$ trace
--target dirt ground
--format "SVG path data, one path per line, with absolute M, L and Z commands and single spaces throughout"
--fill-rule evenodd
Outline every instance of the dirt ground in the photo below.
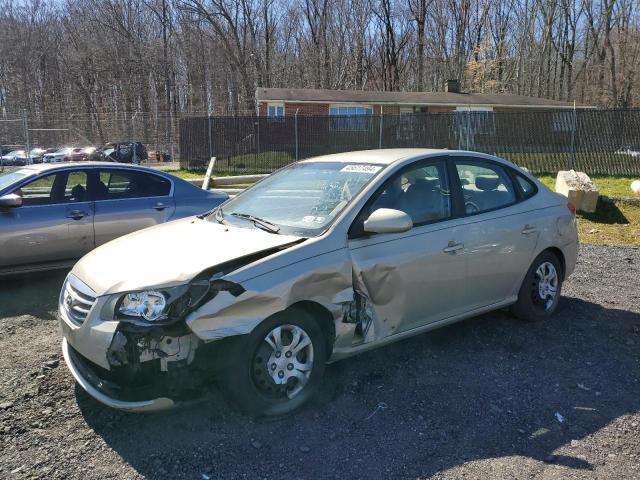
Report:
M 328 366 L 321 394 L 301 411 L 286 418 L 256 421 L 233 412 L 218 396 L 168 412 L 146 415 L 121 413 L 101 406 L 76 387 L 62 360 L 55 312 L 57 295 L 65 273 L 8 279 L 0 282 L 0 478 L 88 479 L 143 478 L 227 479 L 244 478 L 438 478 L 540 478 L 545 479 L 590 478 L 625 479 L 640 478 L 640 249 L 583 246 L 575 275 L 566 283 L 559 313 L 547 323 L 525 324 L 502 312 L 492 313 L 398 343 Z

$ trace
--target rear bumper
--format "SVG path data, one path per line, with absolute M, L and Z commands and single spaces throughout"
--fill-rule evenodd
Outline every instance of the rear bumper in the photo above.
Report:
M 87 366 L 84 363 L 68 344 L 66 338 L 63 338 L 62 347 L 63 354 L 66 364 L 75 380 L 89 395 L 99 402 L 112 408 L 135 412 L 149 412 L 170 409 L 176 404 L 173 400 L 165 397 L 161 397 L 149 400 L 141 401 L 127 401 L 118 399 L 113 396 L 106 393 L 107 387 L 105 381 L 101 379 Z

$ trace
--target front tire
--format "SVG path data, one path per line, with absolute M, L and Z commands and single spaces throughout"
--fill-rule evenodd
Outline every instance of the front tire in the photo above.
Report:
M 524 279 L 518 295 L 518 300 L 511 308 L 512 313 L 517 317 L 526 321 L 542 321 L 552 316 L 557 309 L 560 297 L 563 278 L 562 268 L 559 260 L 555 254 L 549 251 L 544 251 L 534 260 Z
M 274 315 L 262 323 L 252 332 L 230 342 L 227 353 L 230 363 L 220 374 L 221 385 L 231 404 L 246 413 L 256 416 L 267 416 L 282 415 L 296 410 L 312 396 L 324 372 L 326 357 L 326 343 L 323 332 L 317 322 L 305 311 L 298 309 L 293 310 Z

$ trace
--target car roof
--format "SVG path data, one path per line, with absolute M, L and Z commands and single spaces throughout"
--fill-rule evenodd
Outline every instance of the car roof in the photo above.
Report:
M 415 148 L 399 148 L 397 149 L 386 149 L 368 150 L 348 152 L 327 155 L 304 160 L 300 163 L 328 162 L 357 163 L 366 163 L 384 165 L 389 165 L 398 161 L 413 157 L 422 157 L 428 155 L 446 154 L 452 152 L 451 150 L 443 149 Z
M 21 167 L 21 170 L 29 170 L 36 174 L 52 170 L 64 168 L 102 167 L 104 168 L 129 169 L 145 171 L 152 171 L 156 173 L 164 173 L 161 171 L 144 166 L 135 164 L 129 164 L 113 162 L 106 162 L 84 161 L 82 162 L 66 162 L 28 165 Z

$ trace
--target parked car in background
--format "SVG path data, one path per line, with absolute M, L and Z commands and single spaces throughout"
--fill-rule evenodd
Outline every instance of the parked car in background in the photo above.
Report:
M 344 153 L 300 161 L 272 174 L 210 213 L 147 229 L 106 244 L 80 259 L 64 282 L 59 304 L 65 361 L 79 385 L 100 402 L 119 409 L 146 411 L 172 407 L 186 381 L 210 381 L 214 373 L 233 404 L 254 415 L 279 415 L 300 407 L 317 388 L 327 361 L 333 361 L 495 309 L 510 307 L 519 318 L 530 321 L 549 319 L 558 307 L 562 283 L 574 270 L 578 246 L 574 206 L 514 164 L 489 155 L 465 151 L 399 149 Z
M 0 165 L 5 166 L 23 166 L 27 164 L 27 155 L 25 150 L 14 150 L 0 157 Z
M 43 157 L 46 152 L 47 154 L 47 150 L 42 148 L 33 148 L 30 152 L 30 156 L 33 163 L 37 164 L 38 163 L 43 163 Z
M 148 155 L 146 147 L 140 142 L 111 142 L 113 143 L 108 143 L 101 149 L 100 154 L 101 160 L 106 161 L 112 161 L 120 163 L 139 163 L 148 159 Z
M 148 157 L 148 161 L 151 162 L 171 162 L 172 158 L 170 154 L 169 153 L 160 151 L 153 150 L 149 152 Z
M 628 155 L 632 157 L 640 157 L 640 147 L 630 145 L 626 145 L 618 149 L 615 153 L 618 154 Z
M 24 147 L 21 145 L 0 145 L 0 157 L 6 155 L 11 152 L 13 151 L 22 149 Z
M 227 199 L 227 195 L 202 190 L 177 177 L 144 167 L 104 163 L 79 162 L 71 164 L 45 164 L 28 166 L 9 173 L 0 174 L 0 275 L 67 267 L 71 266 L 77 259 L 95 247 L 130 232 L 172 220 L 201 213 L 218 205 Z
M 76 162 L 89 160 L 96 151 L 96 147 L 89 146 L 84 148 L 75 149 L 70 153 L 69 157 L 69 161 Z
M 53 163 L 66 162 L 70 161 L 72 154 L 79 152 L 82 148 L 72 147 L 63 147 L 52 153 L 47 153 L 43 155 L 43 163 Z

